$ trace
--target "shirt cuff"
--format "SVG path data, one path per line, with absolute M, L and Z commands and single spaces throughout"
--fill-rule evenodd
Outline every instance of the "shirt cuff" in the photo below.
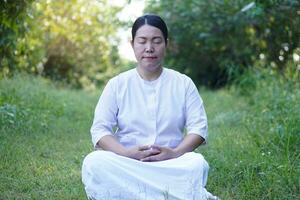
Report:
M 200 129 L 194 128 L 196 129 L 191 129 L 187 131 L 187 135 L 190 134 L 195 134 L 201 136 L 204 140 L 205 141 L 201 144 L 206 144 L 207 142 L 207 130 Z

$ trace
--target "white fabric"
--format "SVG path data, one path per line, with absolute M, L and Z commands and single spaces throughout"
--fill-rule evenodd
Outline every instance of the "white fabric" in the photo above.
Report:
M 82 174 L 82 179 L 85 185 L 86 192 L 89 199 L 106 200 L 179 200 L 213 200 L 218 198 L 206 191 L 204 187 L 207 181 L 208 165 L 201 154 L 197 154 L 192 152 L 185 154 L 179 158 L 157 162 L 143 162 L 120 156 L 111 152 L 98 150 L 91 153 L 86 157 L 83 163 Z
M 127 147 L 139 145 L 154 144 L 174 148 L 182 141 L 184 128 L 188 134 L 197 134 L 207 140 L 207 119 L 201 98 L 196 87 L 190 78 L 171 69 L 163 68 L 162 73 L 157 80 L 149 82 L 142 79 L 136 69 L 129 70 L 111 79 L 104 89 L 96 107 L 94 119 L 91 131 L 94 147 L 104 135 L 115 135 L 121 144 Z M 141 200 L 145 199 L 150 200 L 189 200 L 216 199 L 205 188 L 209 166 L 201 154 L 187 153 L 178 158 L 159 162 L 143 162 L 120 156 L 110 152 L 97 150 L 91 153 L 84 159 L 82 170 L 82 179 L 87 194 L 90 199 Z M 112 130 L 117 127 L 116 131 Z
M 136 68 L 120 74 L 109 81 L 104 89 L 96 107 L 93 125 L 91 129 L 92 139 L 94 146 L 104 135 L 114 134 L 123 145 L 127 147 L 139 145 L 157 144 L 162 146 L 175 147 L 182 141 L 184 128 L 186 128 L 187 134 L 193 133 L 202 136 L 206 141 L 207 137 L 207 119 L 202 100 L 198 92 L 196 87 L 190 78 L 185 75 L 170 69 L 164 68 L 159 78 L 151 82 L 141 79 Z M 113 134 L 113 128 L 117 126 L 117 131 Z

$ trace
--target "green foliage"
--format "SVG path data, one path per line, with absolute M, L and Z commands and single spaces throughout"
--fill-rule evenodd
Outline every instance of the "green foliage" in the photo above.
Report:
M 24 71 L 35 74 L 40 74 L 55 80 L 60 80 L 77 87 L 83 87 L 89 89 L 95 89 L 95 85 L 100 85 L 121 70 L 118 66 L 122 66 L 122 62 L 119 57 L 117 47 L 119 41 L 116 35 L 117 30 L 122 24 L 117 18 L 117 14 L 121 9 L 121 7 L 113 6 L 107 1 L 84 1 L 80 0 L 64 1 L 46 1 L 40 0 L 32 2 L 30 11 L 24 14 L 32 16 L 23 20 L 21 25 L 16 26 L 26 25 L 27 29 L 25 34 L 16 36 L 12 38 L 10 33 L 6 33 L 5 37 L 10 43 L 13 38 L 16 41 L 15 46 L 6 50 L 14 58 L 6 57 L 7 61 L 13 60 L 15 64 L 7 66 L 5 71 Z M 18 5 L 12 4 L 11 7 L 17 7 Z
M 285 71 L 288 62 L 293 60 L 292 55 L 296 53 L 299 55 L 300 39 L 300 34 L 299 30 L 300 24 L 299 1 L 293 0 L 275 1 L 277 0 L 257 1 L 244 0 L 238 1 L 231 0 L 225 1 L 214 0 L 212 1 L 196 1 L 192 0 L 186 1 L 156 1 L 154 0 L 149 2 L 145 12 L 152 12 L 160 14 L 167 22 L 170 32 L 170 40 L 167 64 L 181 71 L 186 73 L 198 82 L 213 87 L 218 87 L 223 85 L 234 79 L 243 73 L 259 59 L 263 59 L 268 65 L 281 71 Z
M 94 108 L 97 100 L 97 96 L 81 91 L 59 89 L 47 80 L 30 76 L 16 76 L 12 79 L 2 79 L 0 82 L 0 161 L 0 199 L 85 199 L 86 197 L 81 181 L 81 164 L 85 155 L 93 149 L 90 140 L 89 130 L 92 120 Z
M 287 153 L 286 150 L 292 154 L 295 153 L 300 143 L 299 137 L 300 131 L 299 120 L 300 122 L 300 109 L 296 109 L 299 107 L 300 93 L 300 78 L 299 74 L 293 79 L 286 78 L 281 76 L 277 73 L 269 69 L 262 70 L 249 71 L 247 76 L 242 76 L 236 84 L 235 88 L 242 94 L 247 96 L 249 100 L 250 108 L 257 112 L 251 112 L 246 121 L 249 131 L 257 145 L 266 148 L 270 146 L 277 151 L 275 153 Z M 245 79 L 254 83 L 249 87 L 243 83 Z M 271 138 L 267 141 L 260 139 L 264 137 L 268 137 Z M 261 131 L 253 130 L 253 127 L 256 127 Z M 248 90 L 250 92 L 244 92 Z M 290 160 L 292 158 L 286 158 Z
M 231 92 L 226 91 L 212 92 L 204 92 L 203 98 L 206 103 L 206 109 L 208 114 L 210 131 L 209 145 L 197 149 L 205 155 L 211 166 L 210 175 L 208 182 L 208 190 L 220 196 L 221 199 L 298 199 L 300 188 L 299 182 L 300 170 L 299 164 L 300 160 L 299 154 L 300 136 L 300 109 L 300 84 L 299 75 L 297 80 L 286 79 L 277 73 L 268 69 L 262 71 L 251 69 L 244 74 L 231 90 Z M 249 88 L 245 83 L 252 83 Z
M 14 70 L 16 67 L 16 60 L 15 53 L 16 47 L 18 42 L 17 41 L 18 37 L 23 37 L 26 31 L 28 31 L 28 24 L 25 22 L 32 17 L 31 14 L 30 7 L 32 0 L 9 1 L 5 0 L 1 0 L 0 3 L 0 74 L 8 74 L 10 70 Z

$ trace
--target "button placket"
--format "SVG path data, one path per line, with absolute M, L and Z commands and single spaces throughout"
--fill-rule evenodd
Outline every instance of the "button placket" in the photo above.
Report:
M 149 101 L 149 111 L 150 117 L 152 120 L 156 120 L 156 111 L 155 113 L 156 109 L 155 107 L 156 103 L 155 90 L 153 89 L 150 90 Z
M 149 120 L 149 124 L 151 128 L 152 129 L 148 131 L 151 131 L 151 142 L 149 141 L 153 145 L 156 137 L 157 132 L 156 127 L 157 120 L 156 119 L 156 110 L 157 104 L 156 91 L 154 86 L 152 85 L 147 84 L 145 85 L 147 100 L 147 104 Z

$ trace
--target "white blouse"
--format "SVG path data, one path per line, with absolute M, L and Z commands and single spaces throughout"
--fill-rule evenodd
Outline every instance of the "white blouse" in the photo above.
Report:
M 138 145 L 146 145 L 153 144 L 175 148 L 183 139 L 183 133 L 185 128 L 187 134 L 197 134 L 206 140 L 207 138 L 207 119 L 202 100 L 195 85 L 189 77 L 176 71 L 164 67 L 160 77 L 153 81 L 147 81 L 141 78 L 135 68 L 118 75 L 110 80 L 105 87 L 96 106 L 93 124 L 91 128 L 92 140 L 95 147 L 98 141 L 105 135 L 113 135 L 126 147 L 132 147 Z

